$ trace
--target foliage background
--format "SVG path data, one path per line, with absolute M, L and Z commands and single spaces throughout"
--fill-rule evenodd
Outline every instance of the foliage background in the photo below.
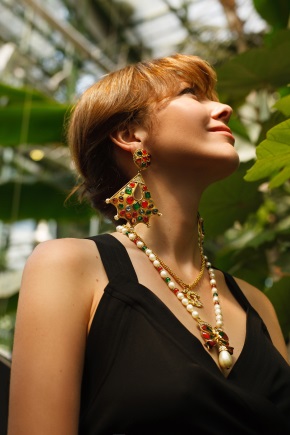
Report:
M 230 125 L 243 149 L 256 150 L 242 161 L 239 169 L 234 175 L 209 188 L 204 195 L 200 210 L 205 220 L 206 230 L 206 249 L 216 266 L 250 282 L 267 294 L 275 306 L 286 342 L 289 342 L 290 324 L 290 192 L 290 32 L 289 26 L 290 4 L 289 0 L 254 0 L 253 5 L 260 16 L 266 23 L 265 30 L 256 34 L 247 34 L 244 30 L 244 24 L 238 14 L 235 1 L 220 1 L 229 22 L 230 32 L 226 43 L 217 44 L 199 39 L 192 23 L 186 21 L 186 11 L 190 2 L 183 2 L 183 7 L 175 11 L 191 29 L 184 41 L 176 47 L 176 51 L 198 54 L 209 59 L 217 71 L 219 98 L 235 109 Z M 36 223 L 42 220 L 56 222 L 56 237 L 76 236 L 83 237 L 88 235 L 96 219 L 88 205 L 79 206 L 75 200 L 64 206 L 65 197 L 75 182 L 64 139 L 64 123 L 77 93 L 76 88 L 78 72 L 87 60 L 74 54 L 70 73 L 53 92 L 26 83 L 22 86 L 12 86 L 8 79 L 0 82 L 0 220 L 8 231 L 0 250 L 0 316 L 0 344 L 9 351 L 12 347 L 14 320 L 19 286 L 10 293 L 5 287 L 5 276 L 13 271 L 7 267 L 6 255 L 9 248 L 9 228 L 12 223 L 26 219 L 33 219 Z M 115 36 L 115 44 L 111 50 L 111 59 L 115 58 L 120 47 L 126 46 L 127 54 L 126 61 L 136 61 L 150 56 L 150 50 L 129 45 L 124 36 L 132 15 L 131 5 L 121 2 L 114 3 L 116 13 L 124 17 L 124 9 L 128 12 L 122 29 L 107 12 L 103 1 L 91 0 L 90 6 L 98 10 L 98 17 Z M 77 23 L 80 31 L 94 44 L 89 24 L 78 15 L 73 0 L 67 4 L 70 13 L 68 19 L 72 23 Z M 112 225 L 97 215 L 97 232 L 110 231 Z M 36 150 L 44 152 L 41 160 L 33 160 L 30 153 Z M 114 69 L 107 61 L 105 68 Z M 100 58 L 96 62 L 100 68 Z

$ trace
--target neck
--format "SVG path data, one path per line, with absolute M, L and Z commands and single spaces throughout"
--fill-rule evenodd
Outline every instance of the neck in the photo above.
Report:
M 136 231 L 146 242 L 150 248 L 161 256 L 169 258 L 174 262 L 181 263 L 193 261 L 200 266 L 200 255 L 198 245 L 198 231 L 197 218 L 199 201 L 201 194 L 196 188 L 185 188 L 188 186 L 180 186 L 177 181 L 173 182 L 170 178 L 171 185 L 168 185 L 168 177 L 166 183 L 150 183 L 150 189 L 153 198 L 163 216 L 153 216 L 150 220 L 150 227 L 141 224 L 136 226 Z

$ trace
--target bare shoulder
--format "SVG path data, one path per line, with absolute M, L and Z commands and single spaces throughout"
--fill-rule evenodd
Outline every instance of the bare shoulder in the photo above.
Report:
M 52 433 L 56 435 L 66 433 L 77 434 L 81 381 L 88 326 L 92 308 L 98 288 L 98 278 L 102 269 L 95 243 L 89 240 L 73 239 L 58 239 L 39 244 L 32 253 L 26 263 L 23 274 L 17 311 L 12 364 L 9 415 L 9 435 L 28 433 L 32 435 L 40 433 L 44 435 Z
M 34 249 L 27 261 L 24 269 L 20 293 L 30 292 L 30 298 L 41 293 L 42 298 L 47 297 L 51 300 L 58 297 L 58 303 L 65 302 L 77 303 L 79 307 L 90 311 L 93 300 L 98 289 L 99 275 L 102 274 L 102 266 L 95 243 L 86 239 L 64 238 L 66 239 L 56 239 L 41 243 Z
M 28 259 L 26 267 L 30 267 L 32 263 L 41 266 L 42 264 L 48 266 L 52 263 L 55 265 L 59 264 L 63 265 L 71 266 L 75 265 L 79 269 L 84 266 L 87 262 L 91 260 L 91 257 L 95 248 L 94 243 L 87 239 L 65 238 L 63 239 L 55 239 L 40 243 L 35 248 Z
M 263 320 L 268 330 L 272 340 L 274 344 L 286 360 L 288 361 L 288 355 L 287 348 L 285 342 L 278 319 L 274 307 L 268 297 L 262 291 L 245 281 L 241 279 L 234 277 L 239 286 L 250 303 L 253 307 L 259 314 Z
M 84 272 L 85 264 L 85 250 L 80 240 L 74 239 L 58 239 L 41 243 L 34 248 L 25 265 L 21 284 L 20 295 L 27 292 L 32 293 L 39 292 L 44 293 L 48 289 L 51 296 L 61 287 L 65 290 L 73 291 L 76 287 L 79 275 Z M 62 286 L 66 283 L 65 287 Z
M 259 313 L 262 316 L 269 314 L 269 311 L 273 311 L 274 309 L 272 304 L 268 298 L 262 291 L 245 281 L 239 278 L 234 277 L 236 281 L 251 304 Z

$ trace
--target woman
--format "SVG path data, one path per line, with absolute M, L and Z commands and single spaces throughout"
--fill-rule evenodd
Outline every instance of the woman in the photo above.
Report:
M 39 244 L 29 258 L 24 271 L 18 310 L 12 368 L 9 435 L 179 434 L 265 434 L 286 433 L 290 428 L 290 373 L 285 343 L 272 305 L 262 292 L 243 281 L 213 268 L 203 252 L 203 226 L 198 210 L 201 195 L 210 184 L 233 173 L 239 164 L 232 133 L 227 125 L 232 112 L 230 107 L 218 101 L 214 90 L 216 78 L 212 68 L 197 56 L 177 55 L 129 66 L 106 76 L 84 93 L 71 115 L 68 136 L 74 162 L 81 179 L 77 190 L 106 215 L 119 221 L 117 232 L 86 239 L 60 239 Z

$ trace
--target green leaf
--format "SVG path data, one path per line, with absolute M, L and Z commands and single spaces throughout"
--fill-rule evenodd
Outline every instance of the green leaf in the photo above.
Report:
M 0 83 L 0 106 L 5 106 L 13 104 L 27 101 L 28 99 L 34 102 L 47 102 L 56 103 L 52 98 L 45 95 L 34 89 L 29 87 L 25 87 L 19 88 L 9 86 L 4 83 Z
M 243 100 L 252 90 L 267 89 L 275 90 L 277 87 L 281 87 L 289 84 L 290 76 L 290 56 L 286 54 L 290 52 L 290 31 L 283 30 L 272 40 L 270 45 L 260 48 L 252 49 L 231 59 L 216 69 L 218 78 L 217 89 L 221 101 L 234 105 L 238 101 Z
M 290 11 L 290 4 L 289 0 L 253 0 L 253 3 L 256 9 L 263 19 L 269 23 L 274 29 L 281 28 L 286 28 L 288 24 Z
M 38 144 L 57 143 L 64 142 L 64 122 L 70 106 L 61 104 L 43 94 L 31 88 L 14 88 L 0 83 L 0 145 L 5 146 L 15 146 L 19 144 Z
M 229 177 L 210 186 L 204 193 L 201 201 L 200 208 L 201 214 L 205 220 L 205 228 L 206 232 L 210 237 L 222 234 L 237 221 L 243 223 L 246 219 L 249 213 L 252 213 L 258 209 L 262 201 L 262 194 L 257 190 L 258 184 L 254 185 L 246 183 L 243 178 L 245 173 L 251 164 L 251 162 L 241 163 L 239 169 Z
M 24 105 L 12 105 L 4 108 L 0 106 L 0 117 L 1 121 L 0 130 L 0 145 L 5 146 L 15 146 L 19 144 L 23 141 L 27 144 L 31 144 L 60 143 L 64 141 L 63 133 L 65 116 L 69 107 L 58 104 L 42 103 L 36 103 L 28 109 L 26 114 Z M 23 120 L 25 116 L 27 120 L 27 126 L 25 129 L 25 134 L 23 134 Z
M 235 276 L 248 282 L 262 291 L 265 286 L 265 281 L 268 276 L 268 266 L 267 259 L 265 255 L 265 249 L 262 247 L 258 249 L 250 248 L 230 249 L 226 246 L 218 252 L 216 257 L 215 266 L 230 273 Z
M 281 112 L 287 117 L 290 117 L 290 95 L 287 95 L 279 100 L 275 103 L 274 107 Z
M 266 139 L 268 131 L 272 128 L 276 126 L 278 124 L 288 119 L 287 118 L 282 112 L 281 112 L 277 110 L 270 114 L 270 117 L 263 122 L 260 123 L 261 129 L 259 136 L 256 142 L 258 144 L 264 140 Z
M 32 219 L 38 220 L 45 219 L 54 219 L 60 221 L 79 221 L 88 220 L 95 213 L 86 205 L 80 205 L 71 201 L 65 204 L 65 200 L 68 192 L 59 189 L 44 183 L 39 182 L 30 184 L 22 184 L 20 187 L 20 194 L 18 207 L 17 220 Z M 1 207 L 0 208 L 0 220 L 6 222 L 11 222 L 12 210 L 14 206 L 13 201 L 15 197 L 15 183 L 5 183 L 0 186 Z
M 273 285 L 269 290 L 266 290 L 265 294 L 269 297 L 275 308 L 281 327 L 285 339 L 289 339 L 290 327 L 290 277 L 284 277 Z
M 271 179 L 269 186 L 270 188 L 274 188 L 283 184 L 290 176 L 290 119 L 289 119 L 272 128 L 267 134 L 267 139 L 265 140 L 258 146 L 256 151 L 257 155 L 257 159 L 252 168 L 248 170 L 247 174 L 244 177 L 246 181 L 255 181 L 270 177 Z

